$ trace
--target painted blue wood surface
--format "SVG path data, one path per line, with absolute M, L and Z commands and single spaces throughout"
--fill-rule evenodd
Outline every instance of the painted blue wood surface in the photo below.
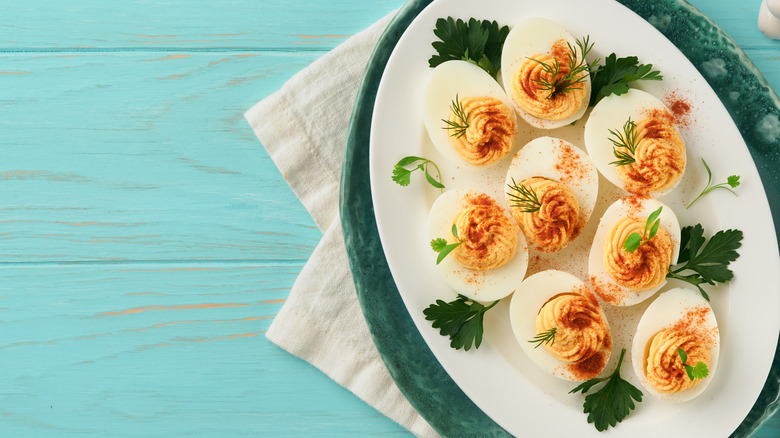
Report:
M 269 343 L 263 336 L 321 235 L 244 121 L 242 113 L 312 61 L 400 5 L 402 0 L 333 1 L 268 1 L 136 0 L 123 2 L 30 0 L 0 4 L 0 137 L 3 147 L 0 173 L 0 436 L 325 436 L 408 435 L 405 431 L 310 366 Z M 743 47 L 776 90 L 780 90 L 780 43 L 763 38 L 755 26 L 759 1 L 692 1 Z M 775 415 L 756 436 L 766 438 L 780 435 L 780 415 Z

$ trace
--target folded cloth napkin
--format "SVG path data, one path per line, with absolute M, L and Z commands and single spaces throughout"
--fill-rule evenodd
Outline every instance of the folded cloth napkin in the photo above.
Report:
M 394 14 L 390 14 L 367 29 L 353 36 L 289 80 L 280 90 L 258 103 L 245 114 L 246 119 L 293 190 L 323 233 L 323 237 L 295 282 L 285 304 L 266 333 L 267 338 L 289 352 L 311 363 L 366 402 L 416 435 L 423 437 L 439 436 L 413 408 L 398 389 L 383 364 L 370 335 L 359 305 L 349 269 L 338 212 L 340 172 L 350 115 L 364 70 L 374 46 Z

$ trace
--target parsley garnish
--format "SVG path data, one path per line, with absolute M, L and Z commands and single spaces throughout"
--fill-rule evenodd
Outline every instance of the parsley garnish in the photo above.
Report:
M 469 126 L 469 113 L 465 112 L 457 94 L 455 98 L 451 103 L 450 108 L 455 115 L 457 120 L 455 121 L 451 121 L 447 119 L 441 119 L 447 126 L 443 127 L 443 129 L 452 130 L 449 135 L 459 138 L 466 134 L 465 133 Z
M 532 213 L 540 210 L 541 204 L 536 193 L 532 188 L 524 186 L 523 184 L 517 184 L 512 177 L 512 184 L 507 186 L 514 191 L 512 192 L 506 192 L 510 199 L 510 206 L 520 208 L 522 213 Z
M 678 347 L 677 350 L 687 374 L 691 381 L 697 379 L 702 379 L 707 377 L 709 371 L 706 364 L 702 361 L 698 361 L 694 367 L 690 365 L 685 363 L 687 360 L 687 353 L 682 349 Z
M 538 348 L 540 345 L 545 344 L 553 345 L 555 340 L 555 334 L 557 329 L 558 328 L 554 327 L 544 332 L 539 333 L 531 340 L 527 341 L 530 343 L 536 343 L 534 348 Z
M 487 306 L 459 294 L 456 300 L 449 302 L 438 300 L 423 311 L 426 320 L 433 321 L 432 326 L 439 329 L 441 335 L 450 337 L 450 346 L 455 349 L 463 349 L 467 351 L 473 346 L 479 348 L 483 335 L 483 320 L 484 314 L 499 302 L 498 300 Z
M 703 191 L 685 208 L 690 208 L 696 201 L 706 194 L 716 189 L 720 188 L 728 190 L 736 196 L 737 194 L 731 189 L 740 186 L 740 175 L 732 175 L 728 177 L 726 182 L 718 184 L 711 186 L 712 178 L 712 174 L 710 169 L 705 160 L 701 158 L 708 175 L 708 180 L 707 185 Z
M 647 219 L 645 227 L 642 236 L 635 232 L 628 235 L 624 242 L 623 247 L 627 252 L 632 253 L 636 251 L 642 244 L 647 242 L 653 238 L 657 233 L 660 223 L 660 219 L 658 219 L 663 207 L 659 207 L 658 209 L 651 213 Z
M 594 378 L 584 382 L 573 389 L 569 393 L 575 393 L 580 391 L 584 394 L 594 386 L 606 380 L 607 382 L 599 391 L 586 395 L 582 411 L 588 414 L 587 423 L 593 423 L 598 431 L 603 431 L 623 420 L 635 407 L 634 400 L 641 403 L 643 393 L 628 382 L 620 377 L 620 369 L 626 348 L 623 348 L 616 369 L 609 377 L 599 378 Z
M 457 229 L 456 225 L 453 223 L 451 231 L 453 235 L 458 241 L 452 244 L 447 244 L 447 240 L 443 238 L 438 238 L 434 239 L 430 242 L 431 247 L 434 251 L 439 253 L 436 264 L 438 265 L 450 252 L 462 244 L 458 236 Z
M 635 163 L 635 153 L 638 145 L 637 140 L 636 125 L 629 117 L 627 121 L 623 126 L 623 131 L 619 132 L 609 129 L 609 133 L 616 138 L 608 138 L 613 144 L 613 154 L 618 160 L 608 163 L 620 166 Z M 627 149 L 627 151 L 621 150 L 623 149 Z
M 509 32 L 509 26 L 500 27 L 496 21 L 480 20 L 472 18 L 467 23 L 460 19 L 456 21 L 451 17 L 438 19 L 434 31 L 439 40 L 432 43 L 433 48 L 438 52 L 429 59 L 429 67 L 435 67 L 449 60 L 464 60 L 479 66 L 495 79 L 501 66 L 501 54 L 504 42 Z
M 444 185 L 441 182 L 441 174 L 437 165 L 430 160 L 421 157 L 413 156 L 408 156 L 403 158 L 394 166 L 392 180 L 402 186 L 408 186 L 410 183 L 411 173 L 417 170 L 423 170 L 427 181 L 433 186 L 440 189 L 444 189 Z M 433 178 L 428 169 L 428 165 L 432 165 L 436 171 L 438 180 Z M 410 170 L 405 167 L 419 161 L 420 163 Z
M 634 56 L 621 58 L 617 58 L 615 53 L 611 53 L 605 60 L 605 64 L 591 71 L 591 77 L 592 91 L 589 106 L 594 105 L 603 98 L 612 94 L 620 95 L 625 94 L 628 90 L 628 84 L 637 80 L 663 80 L 660 71 L 651 71 L 653 67 L 652 64 L 638 64 L 638 58 Z
M 733 277 L 733 272 L 727 268 L 729 263 L 737 259 L 739 255 L 736 250 L 740 247 L 743 234 L 741 230 L 732 229 L 718 232 L 710 238 L 706 245 L 701 224 L 693 226 L 685 226 L 681 231 L 680 254 L 676 265 L 682 265 L 675 269 L 670 269 L 667 278 L 675 278 L 689 283 L 697 287 L 703 297 L 709 301 L 709 297 L 700 285 L 704 283 L 711 285 L 729 282 Z M 694 273 L 685 275 L 681 274 L 686 269 Z
M 576 47 L 567 42 L 568 49 L 567 56 L 567 63 L 561 74 L 562 67 L 558 59 L 554 57 L 551 64 L 537 60 L 533 58 L 528 58 L 540 64 L 546 75 L 540 75 L 538 79 L 532 80 L 539 85 L 541 89 L 549 92 L 548 99 L 576 88 L 580 88 L 579 84 L 583 83 L 588 75 L 591 68 L 597 64 L 599 60 L 589 63 L 584 59 L 592 48 L 593 44 L 589 42 L 589 38 L 587 35 L 584 39 L 576 41 Z

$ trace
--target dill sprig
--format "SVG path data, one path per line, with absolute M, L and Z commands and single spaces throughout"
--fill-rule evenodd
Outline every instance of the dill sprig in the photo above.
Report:
M 507 186 L 514 191 L 512 192 L 506 192 L 510 199 L 510 206 L 520 208 L 522 213 L 531 213 L 539 211 L 541 206 L 538 196 L 532 188 L 524 186 L 523 184 L 517 184 L 512 177 L 512 184 Z
M 567 42 L 568 49 L 565 70 L 561 65 L 557 58 L 553 57 L 553 61 L 550 64 L 533 58 L 528 58 L 542 65 L 543 71 L 548 75 L 540 75 L 538 79 L 534 79 L 541 89 L 549 92 L 547 99 L 552 98 L 556 95 L 578 88 L 589 76 L 590 71 L 600 60 L 596 59 L 593 63 L 588 63 L 585 58 L 591 50 L 593 46 L 589 41 L 589 36 L 577 41 L 574 47 L 571 43 Z
M 461 103 L 457 94 L 455 98 L 451 103 L 450 108 L 455 115 L 457 120 L 453 121 L 446 119 L 441 120 L 447 124 L 443 129 L 452 130 L 449 135 L 458 138 L 464 136 L 469 125 L 469 113 L 466 113 Z
M 545 344 L 553 345 L 555 340 L 556 326 L 550 329 L 541 333 L 539 333 L 531 340 L 527 342 L 532 343 L 536 343 L 536 346 L 533 348 L 538 348 L 540 345 Z
M 631 164 L 635 162 L 635 153 L 638 146 L 637 139 L 636 124 L 629 118 L 623 126 L 622 132 L 618 132 L 611 129 L 609 131 L 610 134 L 616 138 L 608 138 L 613 144 L 613 153 L 618 160 L 614 161 L 608 164 L 614 164 L 619 166 Z

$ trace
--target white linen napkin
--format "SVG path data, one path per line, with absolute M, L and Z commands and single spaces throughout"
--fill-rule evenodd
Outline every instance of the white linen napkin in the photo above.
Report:
M 285 304 L 266 333 L 267 338 L 289 352 L 309 362 L 382 413 L 421 438 L 439 436 L 413 408 L 398 389 L 383 364 L 370 335 L 359 305 L 349 269 L 338 212 L 340 172 L 350 115 L 363 73 L 374 46 L 395 13 L 391 13 L 365 30 L 355 35 L 293 77 L 279 90 L 250 109 L 245 116 L 260 141 L 324 235 L 294 284 Z

